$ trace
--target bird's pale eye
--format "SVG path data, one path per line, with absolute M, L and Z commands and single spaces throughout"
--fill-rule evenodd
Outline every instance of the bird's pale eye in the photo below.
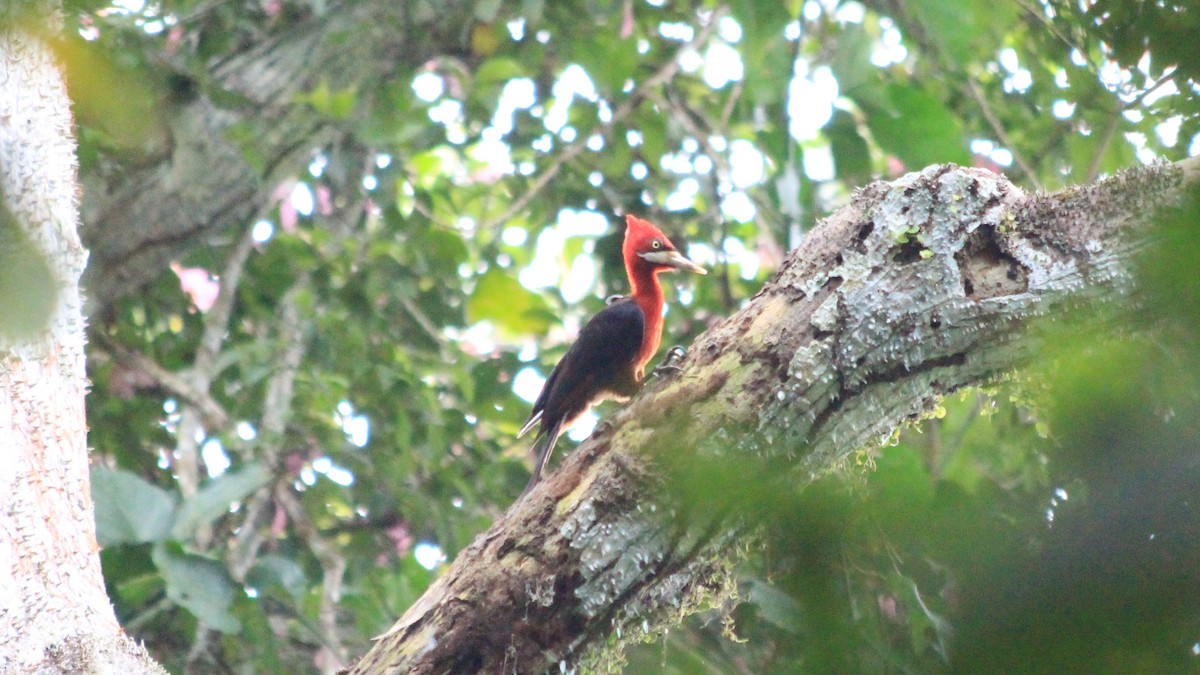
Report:
M 655 250 L 659 250 L 663 247 L 661 241 L 657 240 L 653 240 L 651 243 L 651 248 Z

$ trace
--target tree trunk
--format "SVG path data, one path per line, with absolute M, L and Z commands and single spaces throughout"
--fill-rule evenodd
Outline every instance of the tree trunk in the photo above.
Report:
M 1200 179 L 1200 159 L 1133 170 L 1101 183 L 1046 196 L 1027 195 L 1000 176 L 981 170 L 939 166 L 860 190 L 850 204 L 813 230 L 773 280 L 740 311 L 703 334 L 691 348 L 679 374 L 653 384 L 607 421 L 557 470 L 462 552 L 451 567 L 349 673 L 539 672 L 573 667 L 617 633 L 670 623 L 727 584 L 730 554 L 739 538 L 736 519 L 719 517 L 718 494 L 708 515 L 681 517 L 673 500 L 661 495 L 660 475 L 649 456 L 755 453 L 800 485 L 829 470 L 955 389 L 985 381 L 1023 362 L 1037 342 L 1029 322 L 1074 307 L 1127 298 L 1132 290 L 1132 254 L 1145 239 L 1142 227 L 1157 209 L 1177 202 L 1184 186 Z
M 279 182 L 302 172 L 316 150 L 341 145 L 345 133 L 330 116 L 301 101 L 304 95 L 323 86 L 335 92 L 350 91 L 356 97 L 358 114 L 369 114 L 373 96 L 389 91 L 383 85 L 399 74 L 409 74 L 433 56 L 464 42 L 474 4 L 452 0 L 438 2 L 371 2 L 331 3 L 325 12 L 286 14 L 279 25 L 262 26 L 262 33 L 243 37 L 240 50 L 207 64 L 206 73 L 197 73 L 161 54 L 160 72 L 177 75 L 176 91 L 157 92 L 155 132 L 141 146 L 106 158 L 100 169 L 85 176 L 83 203 L 84 238 L 93 255 L 85 280 L 90 313 L 158 278 L 171 261 L 210 238 L 226 235 L 231 226 L 244 227 L 271 205 L 271 192 Z
M 55 3 L 39 2 L 27 15 L 38 18 L 22 22 L 0 7 L 0 192 L 0 291 L 5 297 L 0 319 L 0 514 L 0 566 L 7 570 L 0 584 L 0 673 L 161 672 L 147 654 L 122 633 L 106 594 L 97 547 L 90 490 L 84 400 L 87 383 L 84 362 L 84 326 L 78 282 L 87 256 L 77 234 L 76 163 L 69 101 L 46 38 L 58 25 Z

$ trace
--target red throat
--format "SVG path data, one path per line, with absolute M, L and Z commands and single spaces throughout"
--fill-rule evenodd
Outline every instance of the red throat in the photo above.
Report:
M 638 256 L 637 251 L 654 239 L 666 242 L 667 238 L 659 229 L 649 222 L 629 214 L 623 248 L 623 255 L 633 300 L 643 312 L 644 328 L 641 348 L 637 356 L 636 367 L 639 381 L 643 376 L 645 367 L 657 352 L 661 342 L 663 323 L 663 294 L 658 278 L 658 269 Z

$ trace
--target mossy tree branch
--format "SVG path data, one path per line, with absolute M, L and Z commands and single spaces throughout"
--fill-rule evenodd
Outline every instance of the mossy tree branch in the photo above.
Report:
M 159 277 L 170 261 L 210 239 L 228 237 L 230 227 L 252 222 L 279 182 L 302 171 L 317 148 L 351 144 L 346 127 L 303 102 L 306 94 L 323 86 L 354 92 L 365 115 L 397 74 L 410 73 L 437 54 L 429 45 L 452 49 L 464 40 L 462 26 L 471 22 L 473 4 L 456 0 L 439 2 L 435 11 L 421 4 L 373 1 L 352 3 L 334 2 L 323 12 L 289 14 L 284 22 L 242 40 L 233 52 L 203 63 L 200 57 L 166 49 L 149 57 L 157 70 L 172 76 L 152 93 L 152 118 L 139 147 L 123 147 L 83 177 L 82 234 L 91 256 L 84 282 L 93 312 Z M 189 35 L 199 33 L 204 26 L 188 24 Z M 346 184 L 353 186 L 359 176 L 346 176 Z
M 814 229 L 777 274 L 743 309 L 703 334 L 691 348 L 679 375 L 651 383 L 633 402 L 612 416 L 553 473 L 460 554 L 451 567 L 349 673 L 537 672 L 578 661 L 618 631 L 665 623 L 727 585 L 730 553 L 740 538 L 736 517 L 678 517 L 671 497 L 662 497 L 662 474 L 652 460 L 656 453 L 754 453 L 786 468 L 801 486 L 958 388 L 984 382 L 1026 361 L 1038 342 L 1030 321 L 1072 308 L 1127 299 L 1133 294 L 1132 254 L 1146 241 L 1147 223 L 1159 209 L 1174 204 L 1200 175 L 1200 159 L 1178 163 L 1132 170 L 1106 181 L 1049 195 L 1030 195 L 990 172 L 939 165 L 858 191 L 851 203 Z

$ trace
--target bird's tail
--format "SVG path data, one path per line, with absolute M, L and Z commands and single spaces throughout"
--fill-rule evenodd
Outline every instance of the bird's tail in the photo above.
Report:
M 536 438 L 532 450 L 537 456 L 533 472 L 529 481 L 521 494 L 523 498 L 538 481 L 545 465 L 551 455 L 562 430 L 562 420 L 555 423 L 549 428 L 542 431 Z

